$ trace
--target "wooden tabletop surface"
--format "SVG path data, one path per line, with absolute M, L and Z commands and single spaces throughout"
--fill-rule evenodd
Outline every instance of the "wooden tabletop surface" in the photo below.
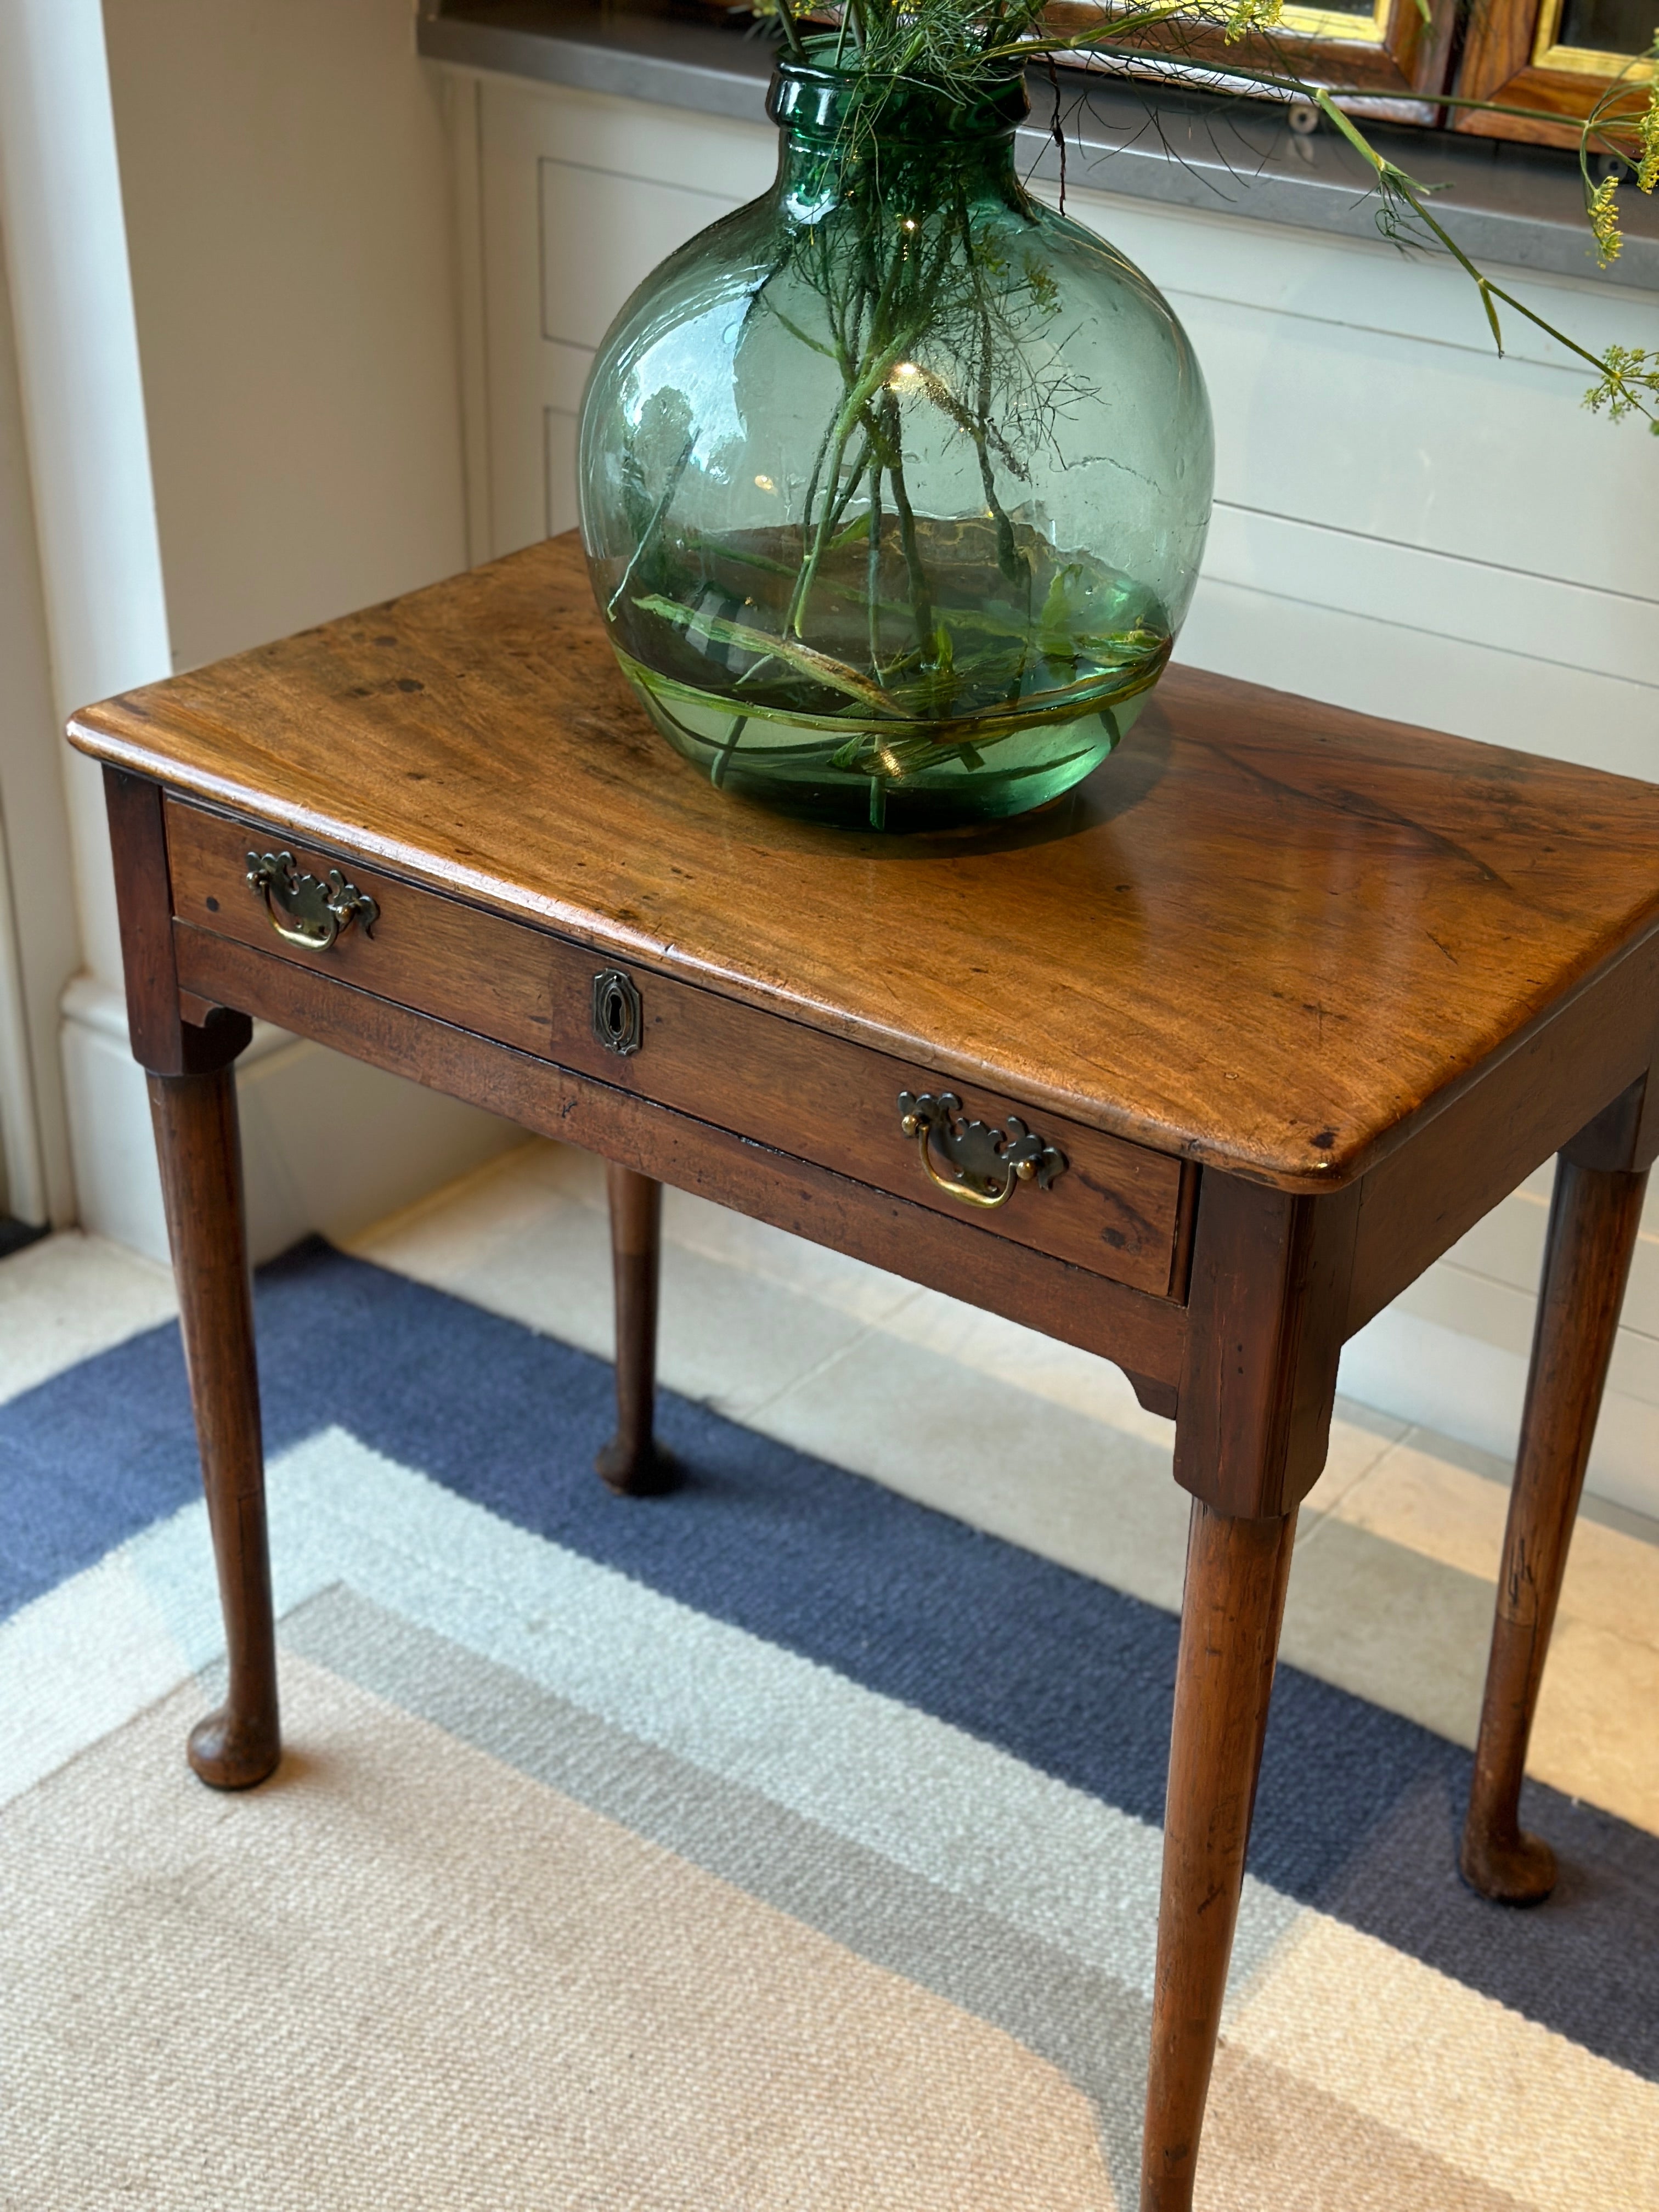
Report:
M 85 710 L 70 726 L 83 749 L 319 846 L 340 848 L 489 907 L 1139 1140 L 1291 1188 L 1347 1181 L 1552 1005 L 1659 924 L 1659 787 L 1356 715 L 1175 666 L 1121 750 L 1065 800 L 998 830 L 923 839 L 815 830 L 714 792 L 652 731 L 613 664 L 573 532 L 405 598 Z

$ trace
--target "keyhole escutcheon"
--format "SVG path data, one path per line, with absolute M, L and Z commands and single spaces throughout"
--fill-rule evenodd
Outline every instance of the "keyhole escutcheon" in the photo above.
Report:
M 618 969 L 605 969 L 594 975 L 592 989 L 592 1026 L 597 1041 L 606 1049 L 623 1057 L 638 1051 L 642 1041 L 642 1005 L 639 991 L 629 976 Z

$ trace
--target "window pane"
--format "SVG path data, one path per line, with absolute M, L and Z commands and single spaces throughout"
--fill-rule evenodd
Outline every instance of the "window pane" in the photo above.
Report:
M 1653 40 L 1659 14 L 1654 0 L 1565 0 L 1554 43 L 1559 46 L 1599 52 L 1634 56 L 1646 53 Z

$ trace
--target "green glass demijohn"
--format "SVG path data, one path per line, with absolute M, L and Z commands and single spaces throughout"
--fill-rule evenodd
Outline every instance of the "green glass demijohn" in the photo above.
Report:
M 810 820 L 900 831 L 938 830 L 1015 815 L 1060 794 L 1103 760 L 1133 723 L 1164 665 L 1195 583 L 1211 505 L 1213 438 L 1203 378 L 1181 324 L 1148 279 L 1097 235 L 1031 199 L 1015 173 L 1013 131 L 1029 108 L 1022 76 L 963 95 L 893 84 L 876 94 L 836 73 L 830 40 L 777 69 L 768 106 L 781 132 L 778 174 L 768 194 L 703 232 L 657 269 L 625 306 L 599 351 L 583 402 L 580 471 L 582 532 L 596 595 L 621 665 L 661 733 L 719 787 Z

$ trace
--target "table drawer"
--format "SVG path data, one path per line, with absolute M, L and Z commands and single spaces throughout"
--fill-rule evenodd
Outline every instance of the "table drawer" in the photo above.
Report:
M 176 799 L 166 810 L 175 921 L 230 939 L 678 1109 L 738 1134 L 951 1214 L 967 1215 L 992 1232 L 1158 1296 L 1175 1293 L 1186 1185 L 1177 1160 L 675 978 L 636 962 L 615 963 L 571 940 Z M 939 1186 L 957 1182 L 951 1156 L 1010 1194 L 993 1209 Z M 912 1094 L 920 1126 L 907 1134 L 901 1122 L 900 1094 Z M 970 1119 L 1006 1139 L 1000 1147 L 964 1133 Z M 927 1102 L 952 1092 L 961 1107 L 946 1120 Z M 250 885 L 249 853 L 270 862 L 263 885 Z M 1011 1146 L 1026 1155 L 1019 1177 L 1006 1157 Z

